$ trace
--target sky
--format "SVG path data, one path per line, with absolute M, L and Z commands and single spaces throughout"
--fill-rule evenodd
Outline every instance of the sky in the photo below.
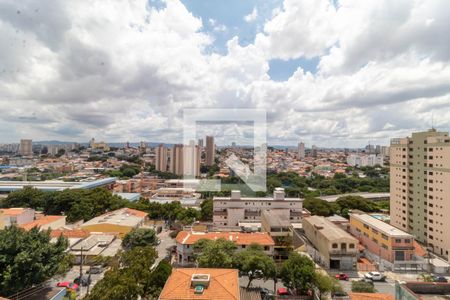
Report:
M 41 0 L 1 0 L 0 8 L 0 143 L 18 142 L 20 138 L 86 142 L 92 137 L 109 142 L 140 141 L 173 143 L 182 141 L 184 109 L 258 109 L 267 111 L 267 139 L 269 144 L 296 145 L 299 141 L 324 147 L 360 147 L 369 143 L 387 145 L 391 138 L 407 136 L 413 131 L 426 130 L 432 126 L 445 131 L 450 131 L 450 2 L 446 0 L 226 0 L 71 0 L 63 1 Z M 239 135 L 251 136 L 251 130 L 232 123 L 219 126 L 203 126 L 201 134 L 214 134 L 219 145 L 241 140 Z

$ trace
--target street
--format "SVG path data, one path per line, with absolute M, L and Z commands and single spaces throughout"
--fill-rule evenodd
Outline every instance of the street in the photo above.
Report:
M 154 267 L 156 267 L 160 261 L 166 257 L 166 256 L 172 252 L 170 252 L 172 247 L 175 246 L 175 240 L 170 237 L 169 235 L 171 231 L 163 229 L 161 233 L 157 235 L 160 240 L 160 244 L 155 247 L 158 253 L 158 257 L 155 261 Z

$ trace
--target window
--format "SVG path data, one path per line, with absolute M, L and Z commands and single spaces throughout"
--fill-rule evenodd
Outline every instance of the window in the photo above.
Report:
M 369 226 L 365 224 L 364 225 L 363 224 L 364 228 L 369 229 Z
M 335 248 L 333 249 L 338 248 L 338 244 L 337 243 L 333 243 L 332 246 L 332 248 Z
M 388 236 L 384 234 L 381 235 L 384 240 L 388 240 Z
M 401 243 L 403 241 L 400 239 L 395 239 L 396 244 L 397 243 Z
M 356 248 L 355 247 L 355 244 L 351 244 L 353 243 L 349 244 L 349 248 L 352 249 Z

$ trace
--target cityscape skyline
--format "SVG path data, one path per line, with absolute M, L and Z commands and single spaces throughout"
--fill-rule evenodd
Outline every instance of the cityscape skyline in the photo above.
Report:
M 63 5 L 44 1 L 38 4 L 3 1 L 0 7 L 2 48 L 0 76 L 0 106 L 9 108 L 0 115 L 0 137 L 6 143 L 29 137 L 35 140 L 54 139 L 75 141 L 86 140 L 93 136 L 106 141 L 145 140 L 176 143 L 181 139 L 183 110 L 189 108 L 257 108 L 267 110 L 268 143 L 294 146 L 301 140 L 324 147 L 334 147 L 345 144 L 349 147 L 363 146 L 368 142 L 387 145 L 392 137 L 407 136 L 409 132 L 426 130 L 434 125 L 441 130 L 450 130 L 450 89 L 449 38 L 446 34 L 450 19 L 446 1 L 400 1 L 395 3 L 372 1 L 363 6 L 357 1 L 295 1 L 291 0 L 255 1 L 233 1 L 227 5 L 215 0 L 206 5 L 199 5 L 192 1 L 122 1 L 112 5 L 99 0 L 87 14 L 83 2 L 74 1 Z M 228 139 L 228 129 L 211 131 L 220 145 L 220 139 Z M 379 38 L 390 36 L 382 42 Z

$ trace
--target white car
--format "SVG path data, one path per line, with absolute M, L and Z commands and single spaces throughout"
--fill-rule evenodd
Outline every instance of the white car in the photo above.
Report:
M 367 279 L 374 281 L 383 281 L 385 279 L 384 275 L 378 272 L 370 272 L 366 274 L 363 276 Z

